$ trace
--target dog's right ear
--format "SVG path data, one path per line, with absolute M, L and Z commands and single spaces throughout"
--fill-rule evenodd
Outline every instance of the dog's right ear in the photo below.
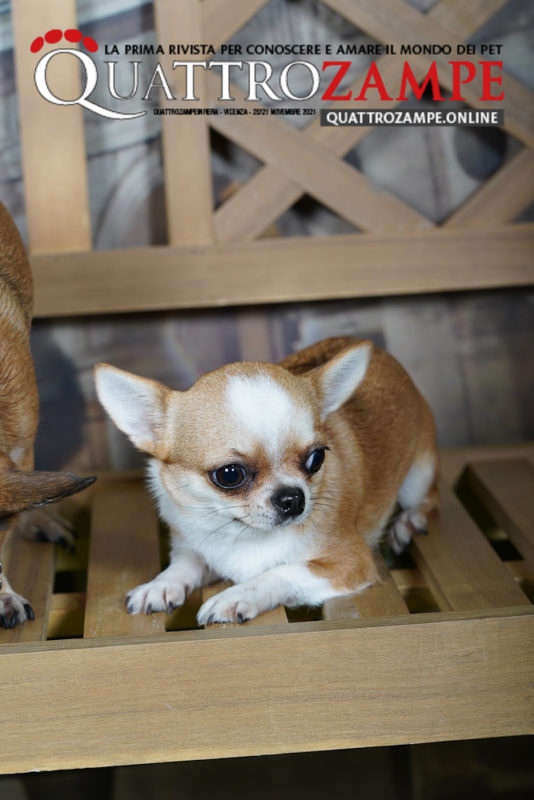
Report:
M 157 457 L 162 458 L 163 435 L 166 422 L 168 398 L 172 391 L 159 382 L 140 377 L 107 364 L 98 364 L 95 368 L 95 381 L 98 398 L 119 429 L 126 433 L 136 447 Z

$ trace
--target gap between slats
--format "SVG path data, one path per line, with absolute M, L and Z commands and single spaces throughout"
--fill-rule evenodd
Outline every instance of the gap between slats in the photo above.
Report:
M 429 520 L 429 535 L 425 537 L 415 537 L 411 549 L 411 555 L 442 610 L 452 610 L 465 611 L 479 609 L 526 605 L 529 601 L 465 509 L 449 487 L 442 481 L 440 485 L 440 516 Z

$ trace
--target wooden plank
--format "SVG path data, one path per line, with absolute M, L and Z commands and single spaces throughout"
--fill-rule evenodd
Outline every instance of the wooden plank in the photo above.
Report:
M 508 534 L 512 542 L 524 558 L 534 564 L 534 465 L 526 460 L 517 459 L 502 461 L 492 461 L 469 465 L 462 482 L 475 494 L 494 519 Z
M 230 3 L 225 0 L 203 0 L 202 4 L 203 18 L 203 25 L 205 37 L 202 41 L 210 43 L 216 49 L 229 40 L 254 16 L 265 6 L 268 0 L 234 0 Z
M 152 501 L 142 481 L 118 482 L 102 488 L 93 495 L 89 566 L 88 573 L 84 637 L 89 638 L 130 634 L 159 633 L 165 631 L 165 615 L 161 613 L 149 615 L 128 615 L 125 606 L 125 598 L 128 591 L 156 576 L 160 570 L 158 520 Z
M 443 27 L 429 14 L 423 14 L 403 0 L 359 0 L 357 4 L 350 0 L 323 0 L 326 4 L 373 37 L 382 42 L 395 43 L 400 48 L 401 44 L 415 44 L 428 43 L 452 46 L 454 53 L 457 46 L 463 43 L 451 30 Z M 505 115 L 504 128 L 529 146 L 534 148 L 534 104 L 532 92 L 523 86 L 506 72 L 503 78 L 504 99 L 499 102 L 499 107 L 504 109 Z M 410 56 L 410 63 L 416 63 L 420 60 L 427 65 L 433 60 L 437 62 L 441 85 L 448 89 L 452 89 L 451 69 L 449 63 L 450 55 L 437 54 L 430 56 Z M 485 107 L 489 104 L 479 100 L 482 93 L 482 85 L 481 78 L 477 76 L 468 84 L 463 85 L 462 92 L 468 103 L 475 107 Z M 479 55 L 463 55 L 461 61 L 469 61 L 478 66 Z
M 215 212 L 214 223 L 218 241 L 250 240 L 261 234 L 303 195 L 302 186 L 285 172 L 281 172 L 274 165 L 266 164 L 249 179 L 240 190 L 231 195 Z M 299 132 L 299 136 L 304 137 L 338 156 L 343 156 L 374 129 L 369 127 L 329 127 L 320 125 L 320 119 L 316 118 L 311 124 Z M 378 60 L 384 82 L 396 80 L 406 57 L 387 56 Z M 368 225 L 368 211 L 364 216 L 358 215 L 359 225 L 363 230 L 384 229 L 384 220 L 374 216 Z M 350 87 L 353 94 L 359 94 L 366 76 L 360 74 Z M 402 219 L 389 219 L 388 227 L 394 230 L 404 226 Z M 395 108 L 398 104 L 396 100 L 381 102 L 382 109 Z M 358 102 L 352 107 L 364 109 L 368 106 L 366 102 Z M 416 67 L 413 73 L 421 79 L 424 73 Z M 434 227 L 429 220 L 428 227 Z M 383 192 L 381 198 L 388 195 Z M 330 107 L 338 107 L 335 103 Z
M 448 219 L 445 223 L 447 227 L 482 225 L 486 226 L 514 221 L 529 205 L 534 199 L 534 154 L 529 148 L 524 148 L 499 170 L 455 212 Z
M 303 194 L 301 187 L 269 164 L 257 171 L 238 193 L 234 194 L 215 212 L 214 221 L 218 241 L 248 240 L 258 236 L 275 220 L 295 203 Z M 468 38 L 504 4 L 507 0 L 478 0 L 468 6 L 461 0 L 442 0 L 428 12 L 430 16 L 462 38 Z M 372 131 L 372 127 L 350 127 L 338 128 L 321 126 L 318 118 L 300 132 L 340 156 L 344 156 Z M 386 86 L 397 80 L 406 56 L 397 57 L 389 55 L 377 59 L 377 65 Z M 353 97 L 360 93 L 366 73 L 357 77 L 350 87 Z M 415 62 L 412 69 L 417 80 L 421 80 L 425 73 L 424 64 Z M 398 101 L 381 101 L 380 106 L 385 110 L 398 106 Z M 367 101 L 358 101 L 352 106 L 356 109 L 368 107 Z
M 0 680 L 3 687 L 2 718 L 4 741 L 0 772 L 46 770 L 347 748 L 526 734 L 534 732 L 532 666 L 534 662 L 534 620 L 531 607 L 467 618 L 461 614 L 430 614 L 376 622 L 355 621 L 294 624 L 268 630 L 256 627 L 227 630 L 168 633 L 165 637 L 94 641 L 89 653 L 83 641 L 7 646 L 0 657 Z
M 13 3 L 11 11 L 15 38 L 15 58 L 20 117 L 22 156 L 25 187 L 25 199 L 30 249 L 34 253 L 82 251 L 91 249 L 91 238 L 84 134 L 82 110 L 79 106 L 60 107 L 48 102 L 38 94 L 34 81 L 34 72 L 39 56 L 30 54 L 30 43 L 39 35 L 44 35 L 50 28 L 76 28 L 76 0 L 28 0 L 23 3 Z M 47 73 L 50 88 L 61 98 L 77 98 L 80 94 L 79 64 L 74 57 L 62 56 L 51 61 Z
M 344 219 L 365 230 L 383 230 L 389 228 L 396 231 L 417 230 L 433 227 L 432 223 L 421 214 L 392 195 L 375 186 L 360 172 L 321 146 L 310 137 L 304 136 L 289 124 L 276 117 L 249 115 L 242 116 L 220 115 L 209 118 L 213 128 L 262 160 L 270 164 Z M 214 105 L 220 92 L 218 78 L 210 73 L 208 80 L 211 101 Z M 244 94 L 234 86 L 232 91 L 237 103 L 244 103 Z M 251 110 L 261 104 L 247 103 Z
M 52 543 L 31 542 L 19 535 L 8 537 L 4 550 L 3 564 L 4 570 L 12 589 L 30 602 L 35 614 L 35 620 L 19 624 L 13 629 L 0 628 L 0 645 L 10 642 L 28 642 L 46 639 L 49 612 L 54 573 L 55 551 Z
M 338 619 L 386 617 L 409 614 L 408 609 L 384 560 L 380 553 L 375 552 L 374 557 L 378 570 L 380 582 L 360 594 L 339 598 L 335 598 L 326 602 L 323 607 L 323 618 L 327 620 Z
M 162 116 L 162 138 L 168 234 L 169 243 L 175 245 L 193 245 L 210 243 L 213 239 L 212 216 L 213 203 L 208 119 L 201 115 L 185 116 Z M 204 42 L 200 0 L 181 0 L 180 4 L 171 0 L 155 0 L 154 4 L 157 40 L 166 47 L 177 42 Z M 180 67 L 173 73 L 174 95 L 181 100 L 185 95 L 185 67 Z M 203 72 L 197 69 L 195 77 L 195 90 L 201 101 L 205 95 L 205 84 Z M 199 103 L 181 101 L 181 107 L 185 108 Z M 180 61 L 199 60 L 197 56 L 179 58 Z M 162 107 L 171 107 L 174 103 L 163 100 Z
M 482 445 L 457 448 L 448 448 L 440 451 L 440 473 L 450 486 L 455 485 L 468 463 L 500 459 L 518 458 L 526 459 L 534 463 L 534 442 L 512 444 Z
M 409 235 L 392 234 L 268 239 L 251 243 L 232 243 L 207 247 L 159 247 L 39 256 L 32 259 L 37 317 L 140 310 L 224 306 L 229 305 L 312 300 L 468 289 L 531 284 L 534 280 L 532 253 L 534 242 L 534 225 L 528 223 L 518 226 L 510 225 L 476 230 L 436 230 Z
M 237 628 L 245 626 L 279 625 L 288 623 L 287 615 L 284 606 L 279 606 L 260 615 L 254 619 L 243 623 L 240 625 L 236 623 L 231 623 L 215 624 L 210 628 Z M 225 589 L 233 585 L 231 581 L 223 581 L 207 586 L 201 588 L 202 603 Z
M 429 520 L 429 535 L 425 537 L 415 537 L 410 552 L 432 593 L 443 610 L 466 610 L 526 605 L 529 601 L 455 495 L 442 481 L 440 487 L 440 518 Z

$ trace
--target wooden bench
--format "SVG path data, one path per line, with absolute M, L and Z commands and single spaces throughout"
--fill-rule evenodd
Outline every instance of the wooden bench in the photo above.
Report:
M 105 475 L 89 491 L 64 503 L 64 509 L 81 533 L 76 554 L 24 542 L 13 543 L 14 583 L 35 602 L 36 621 L 10 630 L 0 630 L 0 684 L 2 688 L 3 755 L 1 773 L 359 747 L 534 733 L 534 616 L 531 602 L 534 586 L 534 445 L 511 448 L 458 450 L 443 452 L 442 511 L 426 537 L 417 537 L 408 555 L 388 568 L 383 555 L 376 555 L 383 581 L 360 596 L 328 602 L 323 609 L 274 610 L 245 625 L 197 629 L 195 614 L 202 600 L 225 584 L 197 591 L 174 615 L 129 616 L 124 609 L 124 592 L 158 572 L 165 548 L 153 505 L 138 474 Z
M 174 616 L 128 616 L 124 609 L 124 592 L 159 571 L 162 547 L 158 521 L 138 475 L 103 476 L 93 488 L 63 506 L 81 532 L 77 554 L 55 553 L 51 545 L 11 544 L 9 579 L 35 605 L 36 621 L 0 633 L 0 720 L 3 726 L 1 772 L 98 766 L 526 734 L 534 730 L 532 691 L 534 644 L 531 602 L 534 573 L 534 447 L 501 450 L 468 450 L 443 453 L 442 515 L 426 537 L 415 540 L 408 560 L 389 564 L 377 555 L 382 582 L 359 597 L 327 604 L 320 612 L 276 610 L 244 626 L 196 629 L 195 612 L 203 598 L 199 592 Z M 57 108 L 37 95 L 28 44 L 51 27 L 76 28 L 76 0 L 26 0 L 12 5 L 29 246 L 35 282 L 36 315 L 45 317 L 442 291 L 533 284 L 533 223 L 513 223 L 534 199 L 532 93 L 511 76 L 505 75 L 505 129 L 521 143 L 520 149 L 441 226 L 436 226 L 393 194 L 377 187 L 343 157 L 372 131 L 367 128 L 322 128 L 316 120 L 299 132 L 278 118 L 216 116 L 212 127 L 263 161 L 253 178 L 214 209 L 206 117 L 163 117 L 162 139 L 169 238 L 168 247 L 92 251 L 86 155 L 81 107 Z M 403 0 L 323 1 L 379 42 L 464 42 L 505 5 L 505 0 L 470 4 L 441 0 L 425 15 Z M 267 0 L 153 0 L 158 42 L 227 42 Z M 306 192 L 363 232 L 338 236 L 253 240 Z M 79 68 L 73 59 L 62 67 L 62 92 L 71 98 L 79 93 Z M 398 61 L 381 59 L 383 75 L 399 75 Z M 418 80 L 425 76 L 430 58 L 413 60 Z M 204 105 L 213 104 L 213 85 L 200 86 Z M 480 106 L 477 81 L 469 87 L 468 103 Z M 447 87 L 447 59 L 439 58 L 443 86 Z M 359 74 L 350 88 L 357 94 L 364 78 Z

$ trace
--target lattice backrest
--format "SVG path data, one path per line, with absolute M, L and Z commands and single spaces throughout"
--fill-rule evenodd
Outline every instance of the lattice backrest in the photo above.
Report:
M 376 186 L 344 158 L 373 128 L 322 128 L 317 118 L 301 131 L 276 116 L 161 117 L 169 247 L 92 252 L 82 109 L 76 106 L 59 109 L 41 99 L 34 88 L 34 61 L 28 57 L 30 41 L 50 27 L 76 28 L 75 0 L 27 0 L 13 3 L 13 14 L 29 241 L 35 277 L 37 315 L 52 315 L 300 300 L 525 284 L 534 279 L 531 257 L 534 226 L 509 224 L 534 200 L 534 142 L 532 93 L 509 75 L 504 80 L 505 129 L 524 146 L 440 227 L 401 200 Z M 465 3 L 458 0 L 441 0 L 425 15 L 404 0 L 322 0 L 328 6 L 381 43 L 463 43 L 505 4 L 505 0 Z M 230 39 L 268 0 L 154 0 L 157 42 L 209 42 L 216 47 Z M 298 238 L 256 241 L 263 231 L 306 192 L 364 232 L 321 239 Z M 213 205 L 209 126 L 261 159 L 264 166 L 216 210 Z M 449 56 L 410 56 L 410 64 L 420 79 L 433 59 L 437 61 L 442 86 L 450 88 Z M 69 70 L 62 63 L 61 90 L 65 97 L 75 97 L 79 80 L 77 63 Z M 397 76 L 405 57 L 381 56 L 378 62 L 384 79 Z M 202 89 L 206 105 L 215 104 L 220 87 L 214 74 L 206 73 Z M 464 89 L 469 104 L 480 107 L 480 83 L 475 80 Z M 360 75 L 350 89 L 358 94 L 364 78 Z M 244 95 L 234 86 L 231 92 L 238 98 Z M 461 60 L 479 60 L 480 56 L 465 56 Z

